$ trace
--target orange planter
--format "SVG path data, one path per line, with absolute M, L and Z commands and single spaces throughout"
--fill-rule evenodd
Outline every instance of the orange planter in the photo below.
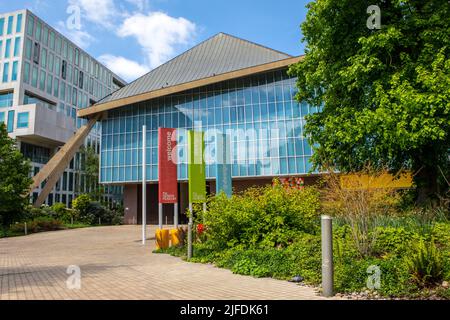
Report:
M 171 246 L 179 246 L 181 242 L 180 233 L 178 229 L 172 229 L 171 231 L 170 229 Z
M 158 229 L 156 232 L 156 248 L 157 250 L 161 249 L 165 249 L 169 248 L 170 239 L 170 235 L 169 230 L 164 230 Z

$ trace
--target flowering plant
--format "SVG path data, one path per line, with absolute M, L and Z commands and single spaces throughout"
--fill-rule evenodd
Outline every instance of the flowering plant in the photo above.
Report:
M 197 227 L 197 231 L 198 235 L 202 235 L 203 234 L 205 230 L 205 226 L 202 224 L 198 224 Z

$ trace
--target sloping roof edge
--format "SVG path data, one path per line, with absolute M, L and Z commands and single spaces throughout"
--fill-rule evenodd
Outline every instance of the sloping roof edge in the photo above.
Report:
M 97 104 L 91 107 L 77 111 L 78 117 L 91 117 L 99 113 L 105 112 L 114 109 L 164 96 L 189 90 L 208 85 L 243 77 L 251 75 L 284 68 L 296 63 L 301 60 L 304 56 L 299 56 L 255 66 L 234 71 L 222 74 L 200 79 L 193 81 L 155 90 L 132 96 Z

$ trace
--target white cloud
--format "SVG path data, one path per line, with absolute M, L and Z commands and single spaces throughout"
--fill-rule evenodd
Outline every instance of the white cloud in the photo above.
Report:
M 81 18 L 102 26 L 108 28 L 112 28 L 114 25 L 114 19 L 122 15 L 117 9 L 115 5 L 114 0 L 69 0 L 69 5 L 73 5 L 78 6 L 81 10 Z
M 147 0 L 126 0 L 127 2 L 132 4 L 132 5 L 136 6 L 137 9 L 142 12 L 142 11 L 146 11 L 149 6 L 149 1 Z
M 128 59 L 124 57 L 111 55 L 110 54 L 106 54 L 99 57 L 98 60 L 104 64 L 108 68 L 121 77 L 127 81 L 132 81 L 141 76 L 149 72 L 151 70 L 146 66 L 138 63 L 134 61 Z
M 182 17 L 176 18 L 161 12 L 149 12 L 149 0 L 127 0 L 121 3 L 114 0 L 67 0 L 69 5 L 78 7 L 81 14 L 81 25 L 79 30 L 68 28 L 61 21 L 59 30 L 84 49 L 95 40 L 85 29 L 90 29 L 85 21 L 89 21 L 91 25 L 100 26 L 114 33 L 121 38 L 134 38 L 141 48 L 143 55 L 139 62 L 111 53 L 102 55 L 99 59 L 109 68 L 127 80 L 133 80 L 170 59 L 185 46 L 191 43 L 195 35 L 197 27 L 194 23 Z M 126 3 L 133 5 L 127 7 Z
M 161 12 L 153 12 L 146 15 L 139 13 L 133 15 L 126 18 L 117 33 L 121 37 L 132 37 L 136 38 L 143 51 L 146 55 L 146 62 L 152 69 L 165 62 L 175 54 L 176 47 L 182 45 L 187 45 L 192 39 L 196 30 L 196 25 L 190 21 L 184 18 L 175 18 Z
M 89 47 L 92 42 L 96 41 L 96 39 L 87 32 L 85 31 L 75 29 L 67 28 L 66 24 L 62 21 L 59 21 L 56 28 L 58 31 L 64 35 L 73 42 L 80 47 L 85 50 Z

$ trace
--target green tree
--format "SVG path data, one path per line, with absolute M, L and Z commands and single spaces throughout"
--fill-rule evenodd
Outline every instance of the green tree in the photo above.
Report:
M 79 174 L 85 174 L 86 188 L 88 193 L 93 199 L 100 200 L 105 191 L 103 186 L 99 185 L 98 181 L 99 179 L 99 156 L 94 147 L 87 145 L 89 146 L 84 146 L 80 149 L 81 163 L 80 170 Z
M 14 140 L 9 137 L 6 128 L 4 124 L 0 124 L 0 221 L 3 227 L 4 233 L 8 229 L 10 224 L 16 219 L 20 219 L 24 212 L 25 207 L 29 199 L 25 196 L 29 191 L 32 180 L 29 175 L 31 169 L 28 159 L 27 161 L 17 148 Z
M 337 166 L 341 171 L 360 170 L 369 162 L 373 166 L 386 166 L 393 170 L 404 168 L 410 169 L 417 173 L 416 182 L 419 187 L 419 202 L 438 191 L 439 179 L 449 174 L 450 124 L 450 27 L 449 23 L 450 6 L 447 0 L 391 0 L 377 1 L 381 14 L 381 29 L 368 29 L 367 22 L 369 15 L 366 10 L 374 1 L 348 0 L 318 0 L 307 5 L 309 9 L 306 20 L 301 26 L 306 44 L 306 54 L 304 59 L 290 69 L 290 74 L 298 76 L 298 99 L 319 108 L 319 112 L 307 117 L 306 131 L 315 147 L 313 161 L 316 167 Z

